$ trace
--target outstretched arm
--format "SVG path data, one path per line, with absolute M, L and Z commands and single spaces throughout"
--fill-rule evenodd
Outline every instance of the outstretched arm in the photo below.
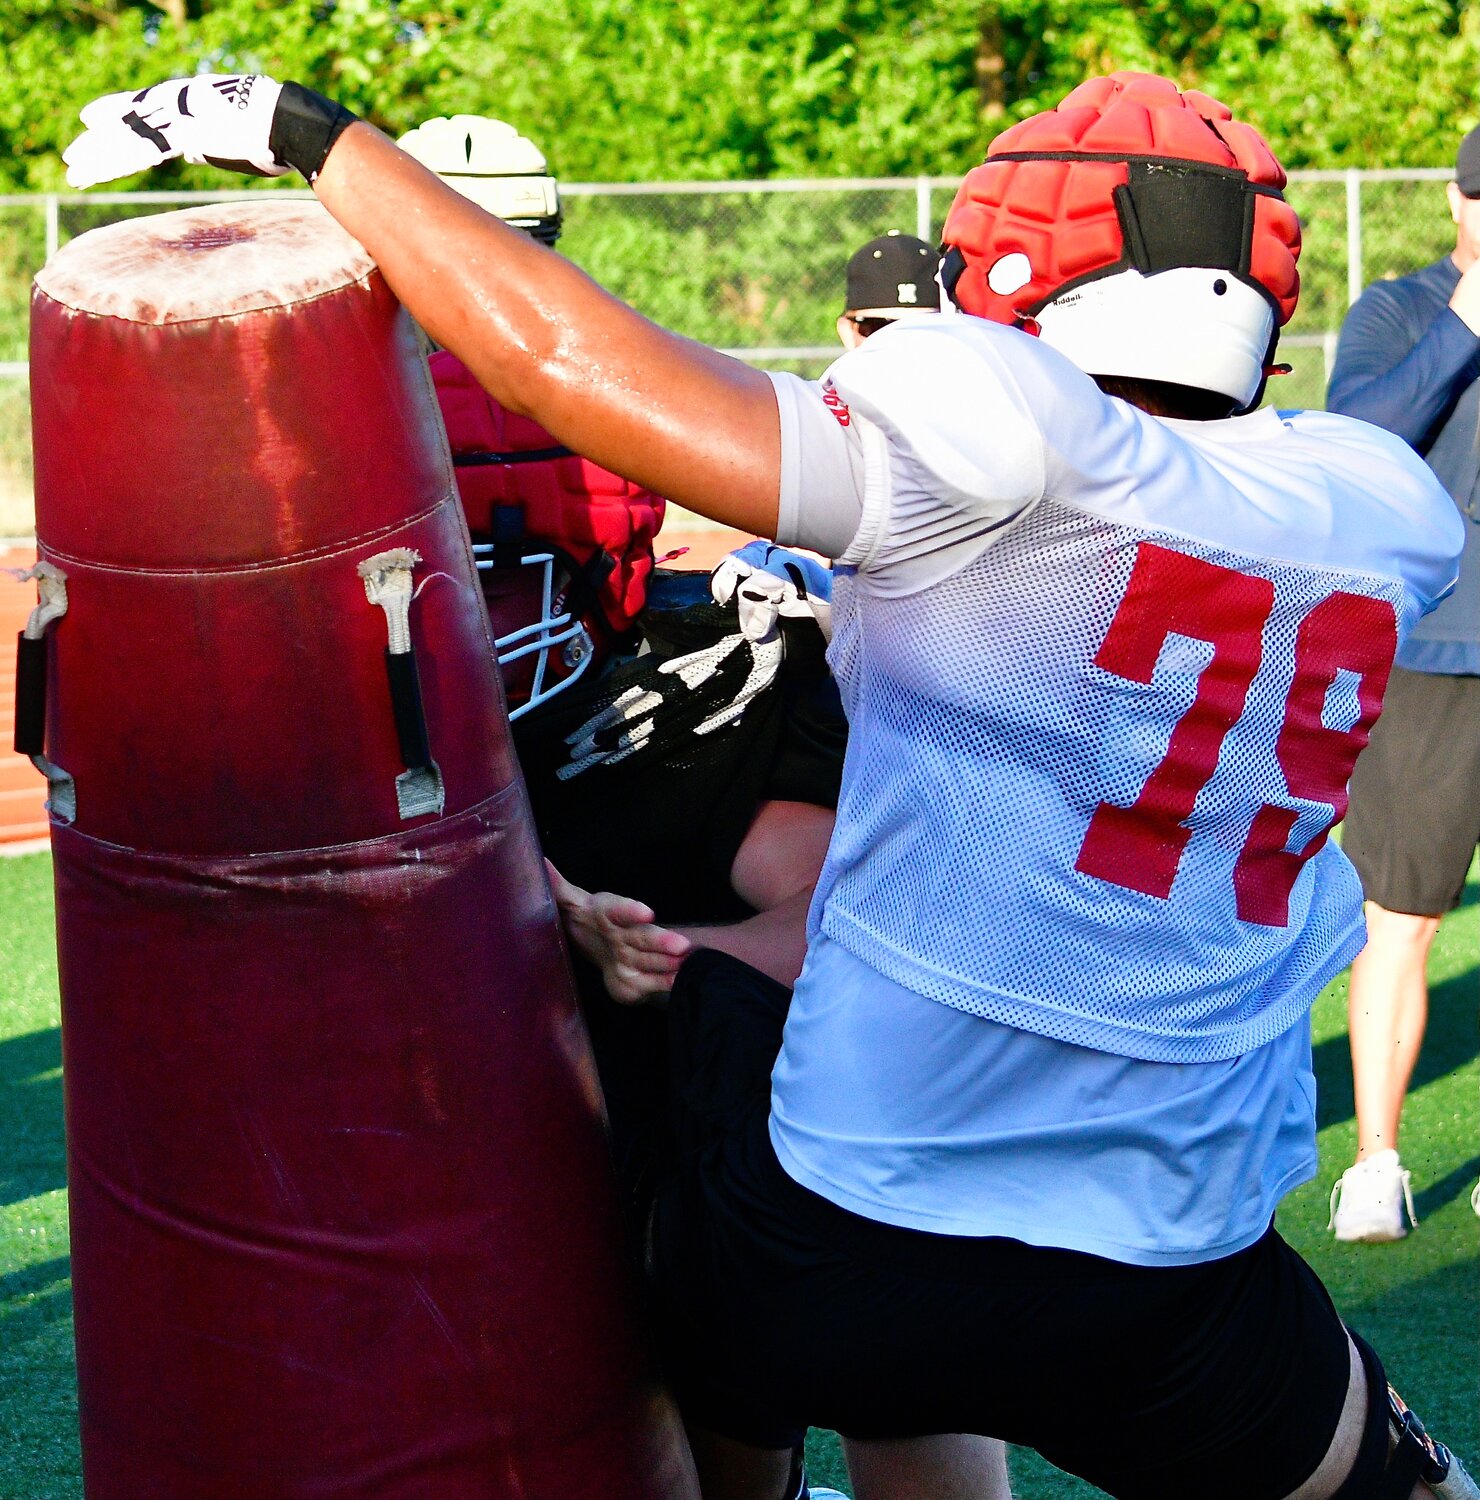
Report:
M 108 181 L 177 157 L 276 176 L 295 166 L 309 178 L 326 208 L 372 255 L 392 289 L 429 334 L 463 360 L 498 402 L 534 418 L 577 451 L 709 517 L 766 536 L 774 535 L 780 482 L 780 416 L 766 375 L 658 327 L 607 293 L 568 262 L 468 202 L 370 126 L 310 90 L 257 75 L 197 75 L 96 99 L 82 110 L 83 133 L 64 152 L 70 184 L 81 187 Z
M 568 261 L 469 203 L 372 127 L 359 121 L 339 136 L 314 184 L 321 203 L 373 256 L 392 289 L 431 337 L 460 357 L 499 403 L 531 416 L 576 450 L 688 508 L 756 534 L 775 535 L 779 481 L 780 428 L 773 389 L 763 373 L 659 327 L 608 293 Z

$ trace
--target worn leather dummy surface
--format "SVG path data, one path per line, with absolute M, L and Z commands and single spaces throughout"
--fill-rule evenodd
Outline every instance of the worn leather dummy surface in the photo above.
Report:
M 497 671 L 430 381 L 415 331 L 363 252 L 315 204 L 261 200 L 133 220 L 74 240 L 37 278 L 31 350 L 39 552 L 66 575 L 67 612 L 48 629 L 47 758 L 73 779 L 76 818 L 54 822 L 84 1488 L 90 1500 L 670 1500 L 695 1493 L 678 1422 L 652 1371 L 618 1218 L 593 1071 L 508 734 Z M 407 770 L 387 682 L 388 610 L 368 598 L 362 563 L 415 552 L 408 620 L 441 810 L 408 814 L 398 788 Z

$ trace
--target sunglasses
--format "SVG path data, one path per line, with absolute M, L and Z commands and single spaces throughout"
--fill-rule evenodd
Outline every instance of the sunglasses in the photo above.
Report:
M 890 324 L 894 319 L 875 317 L 858 317 L 851 314 L 845 314 L 847 321 L 851 322 L 858 330 L 862 337 L 868 338 Z

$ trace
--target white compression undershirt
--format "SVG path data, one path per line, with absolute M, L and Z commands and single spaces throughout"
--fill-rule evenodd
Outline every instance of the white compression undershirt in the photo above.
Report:
M 845 564 L 867 568 L 873 587 L 884 593 L 909 593 L 961 571 L 1021 509 L 1017 502 L 982 503 L 968 509 L 942 500 L 936 492 L 939 481 L 912 453 L 858 413 L 823 400 L 818 386 L 786 373 L 771 372 L 781 421 L 782 482 L 776 541 L 784 545 L 804 547 Z
M 842 557 L 858 531 L 863 516 L 865 462 L 861 432 L 857 424 L 842 425 L 836 414 L 819 399 L 817 387 L 791 374 L 772 372 L 769 376 L 774 387 L 780 417 L 782 476 L 776 541 L 803 547 L 830 558 Z

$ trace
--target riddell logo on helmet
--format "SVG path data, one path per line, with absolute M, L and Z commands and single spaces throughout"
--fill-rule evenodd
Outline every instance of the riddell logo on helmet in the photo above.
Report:
M 822 396 L 824 402 L 829 408 L 841 427 L 848 428 L 851 424 L 851 413 L 848 406 L 837 393 L 830 381 L 824 384 Z

